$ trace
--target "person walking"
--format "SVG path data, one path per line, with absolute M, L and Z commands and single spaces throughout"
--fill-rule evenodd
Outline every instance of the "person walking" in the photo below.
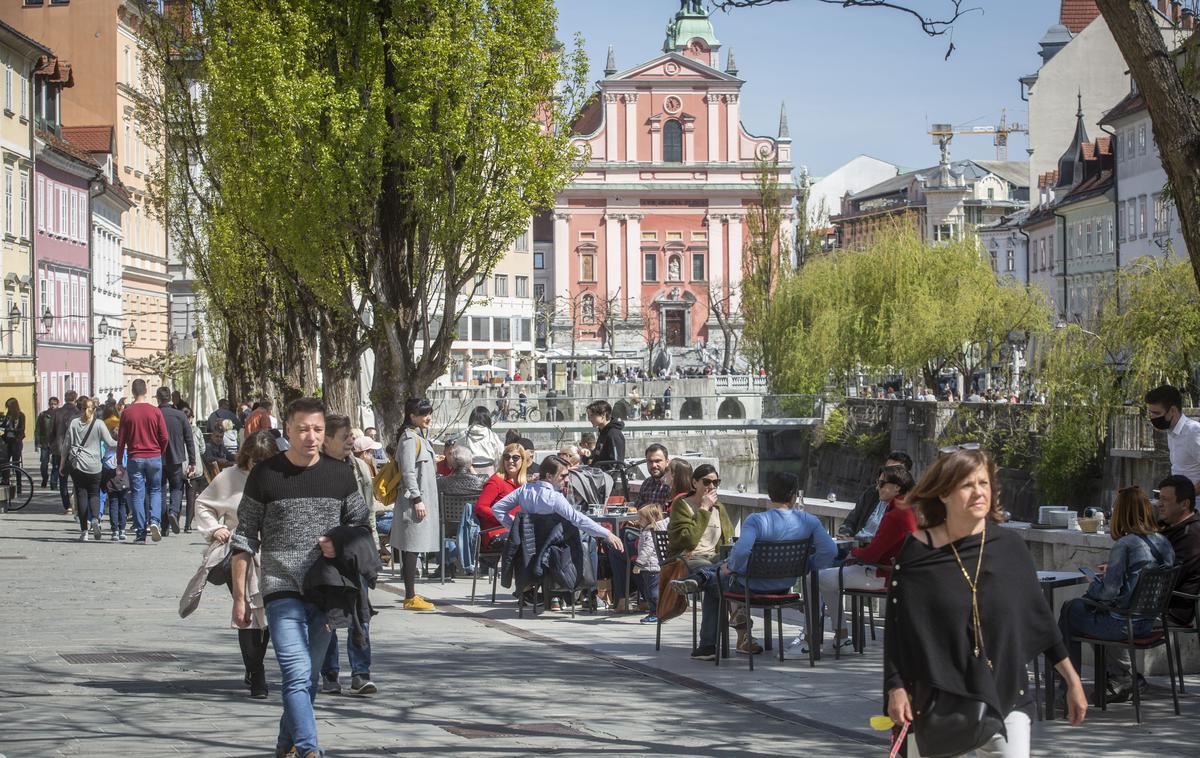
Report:
M 22 465 L 24 441 L 26 434 L 26 416 L 20 408 L 18 400 L 10 397 L 6 402 L 6 414 L 0 422 L 0 427 L 3 431 L 4 448 L 2 460 L 18 467 Z
M 319 557 L 336 558 L 336 548 L 326 534 L 337 526 L 367 527 L 368 511 L 349 467 L 320 453 L 325 434 L 325 405 L 316 398 L 304 397 L 290 402 L 285 419 L 289 449 L 261 462 L 250 471 L 237 510 L 238 524 L 231 537 L 232 560 L 233 624 L 240 629 L 250 628 L 252 611 L 246 589 L 247 574 L 253 555 L 261 556 L 261 587 L 268 629 L 282 676 L 283 713 L 276 745 L 276 756 L 287 756 L 294 750 L 298 758 L 318 758 L 322 755 L 313 705 L 317 695 L 320 666 L 328 648 L 330 633 L 325 613 L 303 597 L 304 578 Z
M 132 381 L 133 402 L 126 407 L 121 416 L 117 441 L 117 460 L 127 462 L 131 493 L 131 502 L 136 532 L 134 544 L 145 544 L 148 534 L 154 542 L 161 540 L 162 496 L 162 471 L 163 453 L 170 441 L 165 421 L 160 409 L 148 401 L 146 382 L 139 378 Z M 147 498 L 149 510 L 147 515 Z M 118 473 L 124 470 L 119 467 Z
M 48 441 L 52 451 L 51 456 L 51 468 L 61 471 L 62 461 L 68 442 L 67 433 L 71 422 L 81 414 L 77 403 L 79 396 L 75 390 L 69 390 L 64 395 L 64 404 L 55 413 L 50 435 Z M 74 513 L 68 486 L 68 477 L 59 476 L 59 488 L 64 514 L 70 515 Z
M 162 470 L 162 486 L 168 498 L 167 518 L 170 533 L 178 534 L 180 530 L 180 518 L 183 503 L 185 475 L 189 479 L 195 472 L 198 456 L 188 417 L 184 412 L 175 407 L 172 401 L 172 391 L 163 385 L 155 393 L 167 432 L 168 442 L 163 451 Z
M 68 430 L 68 454 L 63 464 L 64 470 L 60 474 L 64 476 L 69 475 L 74 483 L 80 528 L 80 541 L 97 540 L 101 539 L 99 488 L 102 470 L 102 452 L 101 443 L 112 447 L 115 443 L 106 426 L 96 415 L 95 400 L 84 399 L 81 416 L 73 420 Z
M 35 418 L 34 444 L 39 456 L 41 480 L 41 488 L 49 487 L 56 489 L 58 485 L 58 468 L 51 467 L 52 451 L 49 441 L 53 426 L 54 415 L 59 406 L 59 398 L 51 397 L 48 402 L 48 406 Z
M 404 589 L 404 609 L 409 610 L 433 610 L 433 604 L 415 593 L 415 584 L 418 553 L 439 552 L 441 532 L 434 446 L 424 435 L 432 419 L 432 404 L 426 398 L 410 398 L 405 402 L 402 426 L 397 441 L 397 459 L 402 476 L 403 489 L 397 498 L 389 542 L 393 549 L 401 552 Z
M 1034 692 L 1028 681 L 1027 663 L 1037 655 L 1047 654 L 1067 684 L 1067 712 L 1071 725 L 1082 723 L 1088 704 L 1076 669 L 1069 659 L 1053 615 L 1041 591 L 1033 561 L 1018 531 L 1002 528 L 1003 510 L 995 488 L 996 466 L 981 450 L 960 449 L 935 459 L 907 500 L 917 510 L 926 528 L 906 539 L 892 571 L 885 626 L 884 673 L 887 713 L 897 725 L 912 724 L 908 756 L 965 754 L 973 750 L 982 758 L 1017 758 L 1029 755 Z M 966 715 L 971 729 L 952 728 Z
M 193 410 L 189 407 L 184 410 L 193 444 L 197 453 L 197 459 L 191 474 L 185 481 L 185 495 L 186 513 L 184 532 L 191 533 L 195 516 L 196 501 L 200 492 L 206 487 L 205 468 L 202 458 L 202 454 L 206 446 L 205 437 L 199 426 L 195 421 Z
M 209 542 L 206 554 L 229 542 L 238 525 L 238 509 L 249 474 L 258 464 L 278 454 L 279 450 L 274 438 L 269 432 L 261 432 L 249 437 L 239 451 L 236 465 L 228 468 L 217 475 L 196 501 L 196 529 Z M 245 671 L 245 680 L 252 698 L 265 699 L 268 694 L 264 663 L 270 639 L 261 592 L 261 563 L 258 555 L 254 555 L 247 566 L 246 582 L 243 591 L 251 606 L 251 619 L 247 628 L 236 627 Z

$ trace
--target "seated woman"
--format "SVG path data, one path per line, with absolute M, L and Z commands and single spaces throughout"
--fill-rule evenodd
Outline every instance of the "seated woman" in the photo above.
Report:
M 1175 559 L 1173 547 L 1168 539 L 1159 533 L 1154 510 L 1146 494 L 1140 487 L 1134 486 L 1120 489 L 1113 504 L 1110 533 L 1115 542 L 1110 551 L 1103 578 L 1093 580 L 1082 598 L 1076 598 L 1062 605 L 1059 622 L 1063 641 L 1067 646 L 1070 659 L 1076 670 L 1080 670 L 1082 643 L 1070 640 L 1072 636 L 1084 635 L 1106 640 L 1123 640 L 1127 638 L 1126 621 L 1113 616 L 1111 612 L 1088 604 L 1087 600 L 1100 602 L 1118 611 L 1127 609 L 1143 568 L 1172 566 Z M 1155 619 L 1134 617 L 1132 629 L 1135 638 L 1147 637 L 1151 632 Z
M 688 494 L 691 489 L 691 483 L 693 470 L 692 466 L 687 460 L 680 458 L 674 458 L 669 461 L 663 477 L 669 488 L 670 495 L 667 499 L 664 515 L 669 516 L 671 510 L 670 506 L 677 499 Z
M 502 498 L 527 482 L 527 463 L 524 449 L 520 443 L 511 443 L 505 447 L 501 456 L 501 469 L 487 480 L 479 497 L 474 505 L 474 512 L 479 524 L 481 532 L 480 551 L 493 550 L 492 541 L 507 536 L 507 529 L 501 525 L 492 512 L 493 505 Z
M 820 592 L 826 604 L 832 611 L 838 607 L 839 587 L 846 589 L 873 590 L 883 591 L 886 587 L 893 561 L 910 533 L 916 531 L 917 525 L 914 511 L 905 501 L 904 497 L 913 487 L 913 478 L 902 465 L 882 469 L 877 482 L 880 502 L 886 505 L 873 537 L 866 545 L 854 548 L 841 567 L 824 568 L 819 574 Z M 835 621 L 837 628 L 833 643 L 834 647 L 844 647 L 851 644 L 845 624 L 844 614 L 839 614 Z
M 674 500 L 671 505 L 671 514 L 668 529 L 668 560 L 683 559 L 687 564 L 690 572 L 717 563 L 719 548 L 732 540 L 734 532 L 726 510 L 717 497 L 720 478 L 712 464 L 702 464 L 693 471 L 689 493 Z

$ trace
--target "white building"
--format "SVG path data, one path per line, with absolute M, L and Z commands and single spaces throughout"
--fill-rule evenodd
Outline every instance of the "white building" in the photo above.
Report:
M 829 218 L 840 212 L 842 197 L 848 194 L 853 194 L 898 175 L 902 171 L 898 165 L 866 155 L 859 155 L 824 176 L 812 178 L 807 201 L 809 228 L 821 228 L 829 226 Z
M 1026 220 L 1030 213 L 1028 209 L 1024 209 L 993 222 L 980 226 L 977 231 L 982 249 L 993 270 L 1000 279 L 1011 278 L 1021 285 L 1027 285 L 1030 281 L 1029 238 L 1021 230 L 1021 226 Z

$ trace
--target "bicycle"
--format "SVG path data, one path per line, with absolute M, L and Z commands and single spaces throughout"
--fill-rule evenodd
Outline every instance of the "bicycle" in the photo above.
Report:
M 537 407 L 528 407 L 524 409 L 516 408 L 509 409 L 505 419 L 509 422 L 526 421 L 531 423 L 535 423 L 541 421 L 541 414 Z
M 26 507 L 31 500 L 34 490 L 33 480 L 29 473 L 20 466 L 9 462 L 0 465 L 0 511 L 6 512 L 17 511 Z

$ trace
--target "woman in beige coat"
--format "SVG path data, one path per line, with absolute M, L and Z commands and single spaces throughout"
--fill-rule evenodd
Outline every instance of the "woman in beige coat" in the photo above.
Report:
M 260 462 L 279 453 L 278 446 L 270 432 L 264 430 L 252 434 L 239 449 L 235 465 L 220 472 L 196 499 L 195 528 L 210 542 L 205 554 L 204 566 L 212 565 L 209 557 L 220 551 L 229 552 L 228 542 L 238 523 L 237 511 L 250 470 Z M 251 627 L 246 629 L 238 629 L 238 637 L 245 668 L 245 682 L 250 688 L 252 698 L 265 699 L 268 693 L 265 676 L 264 661 L 269 639 L 263 602 L 259 585 L 260 566 L 257 554 L 250 565 L 246 577 L 246 595 L 251 607 Z

